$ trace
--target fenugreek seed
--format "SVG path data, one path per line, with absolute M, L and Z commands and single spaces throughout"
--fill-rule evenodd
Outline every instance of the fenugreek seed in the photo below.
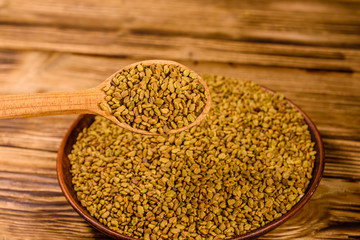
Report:
M 110 211 L 105 211 L 107 212 L 104 212 L 101 216 L 103 219 L 108 217 L 110 213 L 108 212 Z
M 158 142 L 162 143 L 166 141 L 166 138 L 162 136 L 158 136 L 160 137 L 157 137 Z
M 196 73 L 192 72 L 190 72 L 189 77 L 193 79 L 196 79 L 198 77 Z
M 190 71 L 186 69 L 185 71 L 184 69 L 183 75 L 186 77 L 189 75 Z
M 141 189 L 140 192 L 140 193 L 145 194 L 148 192 L 148 189 L 144 188 L 145 189 Z
M 111 85 L 106 85 L 108 86 L 105 86 L 102 90 L 105 92 L 109 91 L 111 87 Z
M 176 146 L 178 146 L 182 144 L 183 140 L 181 138 L 177 138 L 177 140 L 176 138 L 174 142 Z
M 168 74 L 170 70 L 168 65 L 164 65 L 164 73 L 167 74 Z
M 119 85 L 120 82 L 118 78 L 116 77 L 115 77 L 112 79 L 113 83 L 116 83 L 114 84 Z
M 181 224 L 177 224 L 175 227 L 180 230 L 183 230 L 187 227 Z
M 235 204 L 236 200 L 234 199 L 229 199 L 228 201 L 228 205 L 231 206 Z
M 168 221 L 167 220 L 163 220 L 160 224 L 160 227 L 161 229 L 167 226 L 168 225 Z
M 140 72 L 142 72 L 144 69 L 142 65 L 140 64 L 138 65 L 137 66 L 137 70 Z
M 99 106 L 102 110 L 108 112 L 109 110 L 109 108 L 107 104 L 105 103 L 100 103 Z
M 142 215 L 144 214 L 144 210 L 143 206 L 138 206 L 137 210 L 139 215 L 143 216 Z
M 118 226 L 118 221 L 116 219 L 112 219 L 111 221 L 111 225 L 116 226 Z
M 173 191 L 171 190 L 167 192 L 166 191 L 165 196 L 169 197 L 173 197 L 177 194 Z
M 174 129 L 178 128 L 177 124 L 175 122 L 171 122 L 170 124 L 173 129 Z
M 108 96 L 105 97 L 105 100 L 108 102 L 112 100 L 113 98 L 113 97 L 108 95 Z
M 160 109 L 160 111 L 164 114 L 165 114 L 169 113 L 169 109 Z
M 120 113 L 122 113 L 126 108 L 126 106 L 122 105 L 119 107 L 118 107 L 116 111 Z
M 140 194 L 134 194 L 133 199 L 135 202 L 139 200 L 140 198 Z
M 164 100 L 159 98 L 158 97 L 155 101 L 155 104 L 159 106 L 161 106 L 164 102 Z
M 195 117 L 193 114 L 189 114 L 188 113 L 187 118 L 189 122 L 194 122 L 196 118 Z
M 140 124 L 142 121 L 141 117 L 136 117 L 134 121 L 135 123 Z M 114 116 L 115 116 L 115 115 L 114 114 Z
M 150 68 L 146 68 L 145 71 L 147 77 L 151 77 L 153 74 L 152 70 Z
M 151 133 L 155 133 L 158 132 L 158 129 L 156 128 L 152 128 L 148 131 Z
M 168 86 L 169 91 L 172 93 L 176 90 L 175 89 L 173 82 L 170 82 Z
M 150 240 L 150 234 L 149 233 L 145 233 L 144 236 L 144 240 Z

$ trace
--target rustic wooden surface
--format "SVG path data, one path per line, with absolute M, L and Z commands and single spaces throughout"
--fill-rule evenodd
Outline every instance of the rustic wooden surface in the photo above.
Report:
M 360 0 L 285 0 L 239 1 L 183 0 L 179 1 L 163 0 L 122 0 L 82 0 L 78 1 L 64 0 L 0 0 L 0 94 L 14 94 L 80 90 L 95 86 L 101 82 L 120 67 L 139 60 L 156 58 L 176 60 L 192 68 L 197 72 L 224 75 L 250 80 L 283 93 L 306 112 L 317 126 L 323 138 L 326 152 L 326 162 L 324 176 L 318 189 L 307 205 L 286 223 L 265 235 L 260 239 L 360 239 Z M 0 120 L 0 240 L 25 239 L 108 239 L 95 230 L 74 212 L 63 196 L 57 182 L 55 169 L 57 150 L 66 131 L 77 115 L 64 115 L 23 119 Z

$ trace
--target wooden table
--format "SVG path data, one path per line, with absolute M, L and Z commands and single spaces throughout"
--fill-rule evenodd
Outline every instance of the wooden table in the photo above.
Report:
M 169 59 L 178 61 L 201 73 L 224 75 L 250 80 L 283 93 L 305 111 L 316 124 L 323 138 L 326 151 L 326 164 L 323 178 L 318 189 L 306 206 L 286 223 L 265 235 L 260 239 L 360 239 L 360 0 L 305 0 L 220 1 L 122 0 L 83 0 L 79 1 L 63 0 L 0 0 L 0 94 L 32 93 L 79 90 L 95 86 L 116 70 L 125 65 L 143 59 Z M 58 185 L 55 167 L 58 148 L 65 133 L 77 115 L 64 115 L 35 118 L 0 120 L 0 240 L 25 239 L 108 239 L 90 226 L 67 203 Z

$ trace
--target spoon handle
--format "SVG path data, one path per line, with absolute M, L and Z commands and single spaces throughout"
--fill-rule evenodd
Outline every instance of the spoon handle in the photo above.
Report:
M 47 93 L 26 94 L 18 95 L 4 95 L 0 96 L 0 119 L 18 118 L 64 114 L 94 113 L 98 107 L 98 103 L 102 100 L 103 97 L 97 88 L 90 89 L 73 92 Z

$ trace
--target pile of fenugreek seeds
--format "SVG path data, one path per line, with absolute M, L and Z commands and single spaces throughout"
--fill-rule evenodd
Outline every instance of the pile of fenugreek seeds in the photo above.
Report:
M 192 71 L 173 64 L 146 64 L 142 63 L 129 68 L 125 68 L 112 79 L 111 84 L 104 89 L 106 95 L 105 99 L 111 110 L 111 114 L 117 118 L 120 122 L 125 123 L 134 128 L 144 130 L 153 133 L 166 133 L 172 129 L 177 129 L 191 124 L 201 113 L 206 104 L 207 98 L 205 88 L 199 81 L 199 75 Z M 105 102 L 99 105 L 103 109 L 108 109 Z
M 112 230 L 135 238 L 148 240 L 177 239 L 213 240 L 230 238 L 256 229 L 278 218 L 287 212 L 300 200 L 310 181 L 316 153 L 306 124 L 301 114 L 280 95 L 267 92 L 254 83 L 216 76 L 203 76 L 210 89 L 213 103 L 209 114 L 199 125 L 177 134 L 153 137 L 133 133 L 125 130 L 101 117 L 96 117 L 94 123 L 80 134 L 70 156 L 72 179 L 78 199 L 90 214 Z

